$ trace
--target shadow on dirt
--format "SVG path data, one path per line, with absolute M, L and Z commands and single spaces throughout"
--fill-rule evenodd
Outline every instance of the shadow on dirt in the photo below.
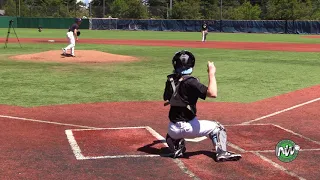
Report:
M 172 157 L 172 153 L 168 147 L 164 147 L 160 148 L 154 147 L 155 145 L 164 143 L 164 142 L 160 140 L 156 140 L 151 143 L 137 149 L 137 151 L 143 152 L 149 154 L 162 156 L 160 157 Z M 179 158 L 180 159 L 188 159 L 193 156 L 202 155 L 204 155 L 215 160 L 216 156 L 216 153 L 211 151 L 208 151 L 203 150 L 199 151 L 189 152 L 188 151 L 184 153 L 184 156 Z

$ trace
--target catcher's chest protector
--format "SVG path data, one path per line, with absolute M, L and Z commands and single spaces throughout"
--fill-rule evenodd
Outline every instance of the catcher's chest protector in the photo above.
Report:
M 193 76 L 185 75 L 186 76 L 182 76 L 176 83 L 172 77 L 168 77 L 168 79 L 171 83 L 171 86 L 173 91 L 171 96 L 170 103 L 171 106 L 182 107 L 187 107 L 189 109 L 190 107 L 188 103 L 180 96 L 180 91 L 181 83 L 187 80 L 187 79 L 194 78 Z

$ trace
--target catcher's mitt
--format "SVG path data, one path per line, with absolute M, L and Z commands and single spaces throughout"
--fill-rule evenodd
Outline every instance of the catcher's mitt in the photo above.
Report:
M 81 32 L 79 31 L 77 31 L 77 36 L 80 36 Z

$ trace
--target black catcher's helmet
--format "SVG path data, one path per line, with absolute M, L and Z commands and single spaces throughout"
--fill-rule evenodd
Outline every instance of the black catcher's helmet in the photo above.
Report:
M 186 50 L 182 50 L 182 51 L 176 53 L 173 58 L 172 61 L 173 66 L 175 70 L 179 69 L 181 70 L 185 70 L 191 68 L 193 68 L 195 64 L 195 59 L 194 55 L 190 52 Z

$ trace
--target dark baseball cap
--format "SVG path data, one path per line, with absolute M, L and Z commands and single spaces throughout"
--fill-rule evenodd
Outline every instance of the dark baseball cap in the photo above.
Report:
M 82 19 L 81 18 L 77 18 L 76 17 L 75 22 L 82 22 Z

